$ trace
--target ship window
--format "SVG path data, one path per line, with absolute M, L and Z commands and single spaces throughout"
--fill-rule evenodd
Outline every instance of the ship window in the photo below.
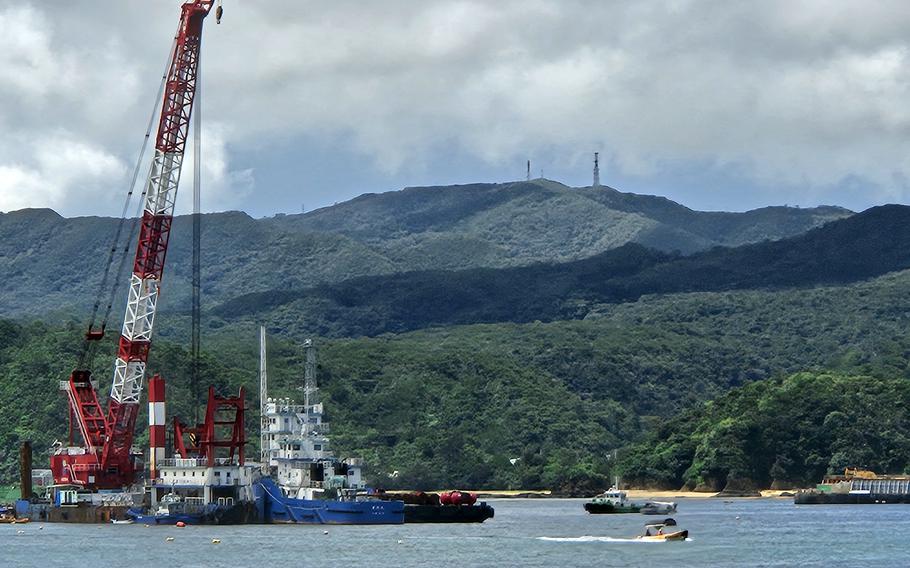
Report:
M 293 447 L 294 450 L 300 450 L 300 445 L 298 444 L 294 444 Z
M 195 477 L 196 472 L 194 470 L 192 473 L 193 478 L 194 477 Z
M 319 451 L 323 450 L 321 444 L 314 444 L 314 450 Z

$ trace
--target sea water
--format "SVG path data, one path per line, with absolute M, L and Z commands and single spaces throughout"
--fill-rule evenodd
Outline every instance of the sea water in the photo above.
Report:
M 481 524 L 415 524 L 392 526 L 307 526 L 303 525 L 154 527 L 139 525 L 88 525 L 35 523 L 0 526 L 0 566 L 130 567 L 203 566 L 288 568 L 292 567 L 443 566 L 450 568 L 469 566 L 693 566 L 819 566 L 910 566 L 910 505 L 858 505 L 796 506 L 788 499 L 678 499 L 677 529 L 689 529 L 690 539 L 684 542 L 636 542 L 628 539 L 642 532 L 645 522 L 664 518 L 637 514 L 589 515 L 582 510 L 583 500 L 565 499 L 518 500 L 490 500 L 496 511 L 495 518 Z

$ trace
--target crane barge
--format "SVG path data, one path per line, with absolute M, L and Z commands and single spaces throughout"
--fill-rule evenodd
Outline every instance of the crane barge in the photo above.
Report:
M 192 114 L 197 97 L 203 22 L 213 8 L 219 24 L 223 10 L 217 0 L 185 0 L 159 93 L 160 113 L 149 121 L 146 142 L 155 124 L 154 153 L 142 191 L 142 213 L 132 219 L 137 235 L 125 312 L 114 363 L 112 384 L 105 410 L 92 375 L 92 355 L 103 338 L 118 282 L 113 282 L 106 312 L 97 327 L 96 318 L 119 247 L 121 268 L 127 268 L 129 244 L 120 245 L 120 239 L 145 147 L 144 142 L 95 303 L 76 368 L 60 385 L 67 397 L 70 422 L 69 444 L 55 443 L 50 460 L 51 502 L 34 502 L 26 497 L 17 504 L 17 513 L 38 520 L 81 522 L 126 521 L 125 516 L 141 517 L 145 522 L 250 522 L 255 515 L 251 487 L 259 467 L 244 465 L 243 412 L 245 408 L 243 388 L 238 397 L 220 397 L 210 388 L 204 422 L 190 427 L 175 419 L 175 458 L 165 458 L 165 379 L 155 374 L 149 381 L 149 448 L 146 472 L 143 456 L 133 445 L 177 197 L 191 120 L 195 118 L 195 154 L 194 277 L 193 354 L 198 358 L 198 221 L 199 119 Z M 185 445 L 181 428 L 190 434 L 191 443 Z M 227 450 L 228 457 L 218 457 L 215 452 Z M 221 434 L 226 428 L 230 433 L 226 439 Z M 76 444 L 75 431 L 83 443 Z
M 136 479 L 137 461 L 132 445 L 161 287 L 175 204 L 196 91 L 203 23 L 215 0 L 192 0 L 184 3 L 166 78 L 153 157 L 144 190 L 145 197 L 126 307 L 113 374 L 113 380 L 106 412 L 101 405 L 90 368 L 77 367 L 63 386 L 68 395 L 71 416 L 83 440 L 83 446 L 58 447 L 51 458 L 51 468 L 56 484 L 73 484 L 89 489 L 116 489 L 131 486 Z M 164 446 L 162 440 L 151 440 L 150 467 L 163 457 L 155 452 Z M 85 336 L 87 343 L 103 339 L 105 330 L 90 327 Z M 159 430 L 151 429 L 153 437 Z

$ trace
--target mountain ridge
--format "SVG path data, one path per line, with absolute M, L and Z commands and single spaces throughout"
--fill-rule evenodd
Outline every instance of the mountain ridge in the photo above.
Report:
M 686 256 L 661 252 L 630 243 L 583 260 L 502 268 L 478 268 L 459 271 L 424 271 L 366 277 L 300 290 L 275 290 L 242 295 L 214 308 L 212 313 L 229 321 L 251 317 L 268 322 L 280 321 L 293 329 L 305 324 L 308 332 L 323 335 L 369 335 L 409 331 L 426 327 L 478 323 L 548 321 L 584 318 L 600 305 L 634 301 L 645 295 L 748 289 L 804 287 L 850 283 L 910 267 L 910 207 L 895 205 L 874 208 L 786 239 L 732 247 L 719 247 Z
M 844 209 L 826 207 L 815 209 L 780 208 L 743 213 L 697 212 L 664 198 L 623 193 L 610 188 L 573 188 L 547 181 L 409 188 L 400 191 L 363 195 L 347 202 L 299 215 L 281 215 L 257 220 L 238 210 L 203 215 L 202 283 L 205 302 L 220 303 L 247 292 L 304 288 L 351 279 L 419 270 L 520 267 L 538 262 L 561 262 L 587 258 L 635 242 L 664 251 L 696 252 L 717 245 L 783 238 L 852 214 Z M 29 209 L 0 214 L 0 275 L 6 284 L 0 291 L 0 313 L 16 316 L 89 309 L 99 284 L 118 219 L 94 216 L 66 218 L 49 209 Z M 170 309 L 186 306 L 190 295 L 191 217 L 179 216 L 174 219 L 160 307 Z

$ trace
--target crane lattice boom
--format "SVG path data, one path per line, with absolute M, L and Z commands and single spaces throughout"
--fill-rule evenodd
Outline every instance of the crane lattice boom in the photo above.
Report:
M 66 386 L 72 415 L 85 442 L 85 448 L 60 448 L 52 458 L 52 469 L 57 483 L 73 483 L 95 488 L 117 488 L 133 483 L 135 471 L 131 449 L 152 335 L 186 143 L 195 95 L 203 22 L 215 0 L 189 0 L 183 4 L 181 18 L 166 79 L 153 159 L 145 186 L 145 199 L 125 315 L 120 338 L 107 413 L 103 412 L 89 371 L 76 369 Z

